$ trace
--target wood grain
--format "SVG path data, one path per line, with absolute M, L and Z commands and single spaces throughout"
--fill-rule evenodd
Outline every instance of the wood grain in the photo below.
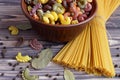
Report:
M 2 56 L 0 56 L 0 80 L 14 80 L 12 79 L 16 78 L 16 80 L 22 80 L 21 77 L 17 76 L 21 70 L 28 66 L 30 64 L 28 63 L 20 63 L 15 67 L 13 67 L 13 65 L 17 63 L 15 59 L 14 58 L 18 51 L 21 51 L 23 54 L 24 55 L 28 54 L 32 56 L 34 56 L 40 51 L 33 50 L 28 44 L 29 40 L 36 38 L 42 43 L 45 48 L 50 47 L 53 51 L 55 56 L 55 54 L 66 44 L 64 43 L 57 43 L 49 42 L 42 40 L 36 32 L 32 30 L 28 30 L 24 31 L 21 30 L 18 36 L 14 36 L 10 35 L 10 33 L 8 29 L 8 26 L 13 25 L 18 26 L 16 25 L 24 24 L 28 24 L 30 25 L 28 20 L 23 14 L 20 5 L 20 0 L 0 0 L 0 43 L 3 43 L 2 45 L 0 44 L 0 54 L 4 46 L 5 48 L 6 46 L 7 51 L 5 54 L 5 58 L 2 58 Z M 112 36 L 108 36 L 108 39 L 113 41 L 115 43 L 111 45 L 110 46 L 111 53 L 113 61 L 113 62 L 116 67 L 115 66 L 116 73 L 120 75 L 120 6 L 111 16 L 107 22 L 106 25 L 107 29 L 107 33 L 108 33 Z M 53 80 L 53 78 L 57 78 L 57 80 L 63 80 L 63 73 L 64 69 L 62 66 L 55 64 L 51 62 L 45 69 L 39 70 L 33 70 L 32 67 L 30 73 L 32 74 L 39 75 L 40 80 Z M 72 71 L 75 75 L 76 80 L 113 80 L 117 79 L 116 80 L 120 79 L 120 77 L 115 77 L 110 79 L 108 78 L 91 75 L 89 75 L 83 72 L 80 72 L 72 70 Z M 15 43 L 17 42 L 17 38 L 22 36 L 25 40 L 25 44 L 20 47 L 15 47 Z M 50 78 L 49 78 L 44 75 L 49 74 L 53 76 Z M 58 76 L 56 76 L 57 73 L 61 74 Z M 10 64 L 8 63 L 12 63 L 12 66 L 8 65 Z M 4 73 L 4 74 L 2 77 L 2 73 Z

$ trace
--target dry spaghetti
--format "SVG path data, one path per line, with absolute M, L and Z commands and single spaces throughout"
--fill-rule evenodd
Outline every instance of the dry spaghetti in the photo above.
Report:
M 109 18 L 113 12 L 120 4 L 120 0 L 97 0 L 98 6 L 98 10 L 95 18 L 87 24 L 86 28 L 84 29 L 82 33 L 80 33 L 78 37 L 77 37 L 73 40 L 67 43 L 63 48 L 53 59 L 53 61 L 60 64 L 68 67 L 73 68 L 77 70 L 83 70 L 88 73 L 92 73 L 96 75 L 103 75 L 107 77 L 111 77 L 115 76 L 115 72 L 111 56 L 109 46 L 107 37 L 105 24 L 106 22 Z

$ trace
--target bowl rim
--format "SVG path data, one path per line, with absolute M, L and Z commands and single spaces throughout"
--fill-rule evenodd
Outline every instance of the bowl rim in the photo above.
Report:
M 92 17 L 94 17 L 96 13 L 98 8 L 97 1 L 95 0 L 93 0 L 95 4 L 95 8 L 92 15 L 89 16 L 86 20 L 81 22 L 77 24 L 64 25 L 60 25 L 54 24 L 56 25 L 52 24 L 47 24 L 43 22 L 33 19 L 28 12 L 26 8 L 25 1 L 26 0 L 21 0 L 21 7 L 23 12 L 28 19 L 34 21 L 43 25 L 47 25 L 43 27 L 47 27 L 47 26 L 51 27 L 49 26 L 59 28 L 63 28 L 76 27 L 80 25 L 84 24 L 88 22 L 92 19 L 94 18 Z

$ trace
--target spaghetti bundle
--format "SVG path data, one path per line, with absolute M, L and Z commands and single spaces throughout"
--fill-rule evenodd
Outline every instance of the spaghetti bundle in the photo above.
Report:
M 93 20 L 88 23 L 86 27 L 83 31 L 83 32 L 78 35 L 75 39 L 67 43 L 53 59 L 53 61 L 64 66 L 65 66 L 76 69 L 77 70 L 84 71 L 88 73 L 92 73 L 96 75 L 103 75 L 107 77 L 111 77 L 115 76 L 115 72 L 111 56 L 109 46 L 107 37 L 105 24 L 108 19 L 116 8 L 120 5 L 120 0 L 97 0 L 98 6 L 98 10 L 96 15 Z

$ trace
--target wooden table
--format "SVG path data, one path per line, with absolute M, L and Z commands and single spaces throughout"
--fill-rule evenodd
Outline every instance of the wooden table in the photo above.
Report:
M 33 50 L 30 46 L 26 45 L 24 45 L 20 47 L 15 47 L 16 41 L 17 43 L 17 38 L 22 37 L 24 37 L 26 43 L 30 40 L 34 38 L 36 38 L 42 43 L 45 48 L 48 47 L 50 47 L 53 51 L 55 55 L 65 44 L 66 43 L 55 43 L 49 42 L 42 40 L 36 32 L 30 29 L 31 30 L 24 30 L 26 31 L 20 30 L 20 31 L 19 35 L 15 36 L 10 35 L 10 31 L 8 30 L 8 26 L 13 25 L 18 26 L 16 25 L 25 24 L 29 24 L 29 23 L 28 19 L 24 16 L 21 10 L 20 4 L 20 0 L 0 0 L 0 51 L 1 53 L 4 47 L 5 50 L 5 47 L 7 51 L 5 54 L 5 58 L 3 58 L 0 54 L 0 80 L 22 80 L 19 75 L 19 72 L 23 69 L 29 65 L 29 63 L 19 63 L 19 65 L 15 66 L 16 62 L 15 57 L 19 51 L 23 53 L 23 55 L 28 54 L 32 56 L 36 55 L 39 51 Z M 111 79 L 111 80 L 118 79 L 116 80 L 120 79 L 120 6 L 113 14 L 110 18 L 108 22 L 106 23 L 107 25 L 107 29 L 112 38 L 108 37 L 110 41 L 112 41 L 110 46 L 111 52 L 112 57 L 116 72 L 118 75 L 115 77 Z M 31 69 L 31 74 L 39 75 L 40 76 L 40 80 L 52 80 L 55 78 L 57 78 L 57 80 L 63 80 L 63 74 L 64 68 L 59 65 L 55 64 L 51 62 L 45 69 L 39 70 L 35 70 Z M 88 75 L 85 73 L 72 70 L 73 74 L 74 73 L 76 80 L 86 80 L 90 79 L 97 80 L 99 79 L 104 80 L 102 79 L 108 80 L 106 79 L 110 80 L 109 78 L 95 76 L 93 75 Z M 49 78 L 44 75 L 49 74 L 53 76 L 50 78 Z M 59 76 L 56 76 L 57 73 L 59 73 Z M 10 64 L 11 62 L 12 66 Z

